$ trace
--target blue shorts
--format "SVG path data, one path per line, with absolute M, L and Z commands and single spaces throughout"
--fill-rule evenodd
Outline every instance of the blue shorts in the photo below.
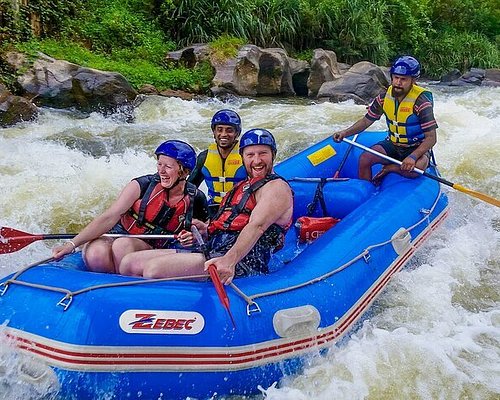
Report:
M 235 277 L 240 277 L 261 274 L 266 274 L 269 272 L 268 265 L 274 246 L 270 244 L 265 235 L 258 240 L 256 244 L 244 258 L 236 265 L 235 272 Z M 209 250 L 209 254 L 211 258 L 224 256 L 234 244 L 240 232 L 228 232 L 216 232 L 209 240 L 207 246 Z

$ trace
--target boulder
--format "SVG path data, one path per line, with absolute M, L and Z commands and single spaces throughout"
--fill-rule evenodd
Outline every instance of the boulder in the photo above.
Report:
M 0 127 L 5 128 L 20 122 L 34 120 L 38 115 L 38 111 L 36 106 L 26 99 L 22 97 L 13 95 L 12 93 L 8 91 L 4 85 L 0 84 Z
M 337 57 L 334 51 L 319 49 L 315 49 L 313 55 L 311 62 L 310 72 L 307 83 L 309 97 L 316 97 L 323 83 L 332 81 L 340 77 L 341 73 L 337 61 Z
M 441 77 L 440 82 L 441 83 L 448 83 L 453 81 L 457 79 L 462 75 L 460 71 L 458 69 L 454 68 L 446 74 Z
M 293 78 L 289 59 L 285 50 L 273 48 L 262 49 L 254 45 L 245 45 L 240 48 L 236 58 L 213 64 L 216 73 L 212 81 L 212 86 L 211 90 L 214 95 L 221 95 L 229 93 L 245 96 L 274 95 L 294 95 Z M 294 67 L 297 67 L 297 63 L 294 63 Z
M 386 91 L 390 83 L 387 75 L 387 71 L 380 67 L 372 63 L 366 61 L 362 61 L 354 65 L 346 72 L 335 80 L 323 83 L 317 95 L 318 98 L 328 97 L 333 102 L 339 101 L 339 99 L 352 99 L 358 104 L 369 104 L 377 95 Z
M 293 89 L 296 95 L 301 96 L 308 97 L 308 80 L 310 73 L 310 66 L 308 62 L 304 60 L 299 60 L 288 57 L 289 62 L 290 70 L 292 77 L 292 83 Z
M 482 82 L 482 86 L 495 87 L 500 87 L 500 69 L 496 68 L 491 68 L 493 69 L 486 69 L 484 79 Z
M 204 61 L 209 61 L 210 57 L 210 50 L 208 44 L 194 44 L 180 50 L 167 53 L 167 55 L 164 60 L 167 65 L 179 66 L 183 66 L 189 68 L 194 68 L 199 62 Z
M 94 69 L 82 67 L 69 62 L 52 58 L 42 54 L 30 68 L 18 78 L 18 82 L 22 88 L 23 92 L 30 97 L 39 105 L 61 108 L 73 107 L 79 110 L 87 112 L 96 111 L 111 112 L 122 106 L 128 105 L 136 98 L 137 93 L 122 75 L 118 73 L 101 71 Z

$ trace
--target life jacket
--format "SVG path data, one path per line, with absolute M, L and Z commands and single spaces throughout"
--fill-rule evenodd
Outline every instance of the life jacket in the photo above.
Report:
M 409 145 L 418 144 L 424 139 L 425 135 L 421 128 L 419 118 L 414 112 L 414 106 L 416 101 L 420 94 L 424 92 L 429 95 L 432 103 L 432 94 L 425 89 L 417 85 L 413 85 L 409 92 L 402 101 L 398 105 L 395 98 L 392 94 L 392 84 L 388 89 L 384 99 L 383 108 L 389 131 L 390 140 L 394 143 L 404 144 Z
M 136 201 L 128 212 L 123 215 L 120 222 L 124 229 L 131 234 L 142 234 L 146 233 L 155 234 L 164 234 L 177 233 L 184 229 L 190 230 L 193 216 L 194 199 L 197 190 L 196 186 L 186 181 L 184 197 L 175 205 L 171 207 L 166 204 L 167 191 L 161 186 L 159 175 L 155 174 L 150 176 L 150 182 L 142 197 Z
M 202 171 L 208 190 L 209 204 L 220 204 L 224 195 L 233 188 L 234 184 L 243 180 L 248 177 L 239 152 L 239 142 L 234 146 L 227 158 L 223 160 L 218 150 L 216 143 L 212 143 L 208 148 L 207 155 Z
M 239 232 L 249 223 L 250 215 L 256 204 L 255 192 L 269 182 L 276 179 L 284 179 L 275 174 L 270 174 L 264 177 L 253 178 L 237 183 L 228 195 L 223 200 L 218 212 L 208 226 L 208 233 L 212 234 L 218 231 L 232 231 Z M 271 225 L 264 234 L 265 236 L 269 231 L 270 240 L 272 236 L 272 241 L 271 245 L 278 247 L 282 246 L 284 234 L 291 224 L 291 222 L 284 228 L 276 224 Z

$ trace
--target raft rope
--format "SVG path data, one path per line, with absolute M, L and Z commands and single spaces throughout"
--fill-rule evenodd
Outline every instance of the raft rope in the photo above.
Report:
M 56 305 L 62 306 L 64 311 L 68 309 L 72 302 L 74 297 L 80 294 L 99 289 L 121 287 L 163 282 L 177 280 L 207 279 L 209 275 L 198 275 L 167 278 L 128 281 L 90 286 L 79 290 L 73 291 L 63 288 L 38 284 L 17 280 L 18 277 L 26 271 L 34 267 L 53 260 L 53 257 L 30 265 L 17 272 L 12 278 L 0 284 L 0 297 L 5 294 L 10 284 L 16 284 L 55 292 L 64 293 L 65 295 Z M 362 258 L 367 264 L 370 259 L 370 251 L 376 248 L 384 246 L 398 239 L 398 237 L 394 237 L 386 241 L 374 244 L 369 246 L 359 254 L 347 262 L 335 269 L 322 275 L 302 283 L 284 288 L 251 295 L 246 294 L 233 283 L 229 284 L 232 288 L 247 304 L 247 315 L 262 311 L 254 299 L 272 296 L 291 291 L 322 281 L 342 271 Z M 420 212 L 425 216 L 413 225 L 406 229 L 408 233 L 427 220 L 430 224 L 429 218 L 436 206 L 442 194 L 441 187 L 439 193 L 430 209 L 421 209 Z
M 276 290 L 255 294 L 249 296 L 245 294 L 233 283 L 230 284 L 237 294 L 244 299 L 247 304 L 247 316 L 255 312 L 260 312 L 260 308 L 254 299 L 271 296 L 283 293 L 307 286 L 326 279 L 340 272 L 353 264 L 362 258 L 368 264 L 370 257 L 370 250 L 387 245 L 398 239 L 397 236 L 386 241 L 374 244 L 369 246 L 359 254 L 344 264 L 333 270 L 320 276 L 300 284 Z M 408 233 L 427 220 L 429 223 L 429 216 L 434 210 L 442 194 L 442 191 L 440 187 L 438 195 L 430 209 L 421 209 L 420 212 L 425 216 L 413 225 L 406 229 Z

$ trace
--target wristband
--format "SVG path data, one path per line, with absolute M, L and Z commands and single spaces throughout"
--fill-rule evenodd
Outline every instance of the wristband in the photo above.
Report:
M 75 253 L 76 251 L 76 247 L 77 247 L 75 243 L 71 240 L 68 240 L 67 243 L 71 244 L 73 248 L 71 252 L 71 253 Z
M 409 158 L 411 158 L 416 162 L 417 161 L 417 157 L 412 154 L 408 155 Z

